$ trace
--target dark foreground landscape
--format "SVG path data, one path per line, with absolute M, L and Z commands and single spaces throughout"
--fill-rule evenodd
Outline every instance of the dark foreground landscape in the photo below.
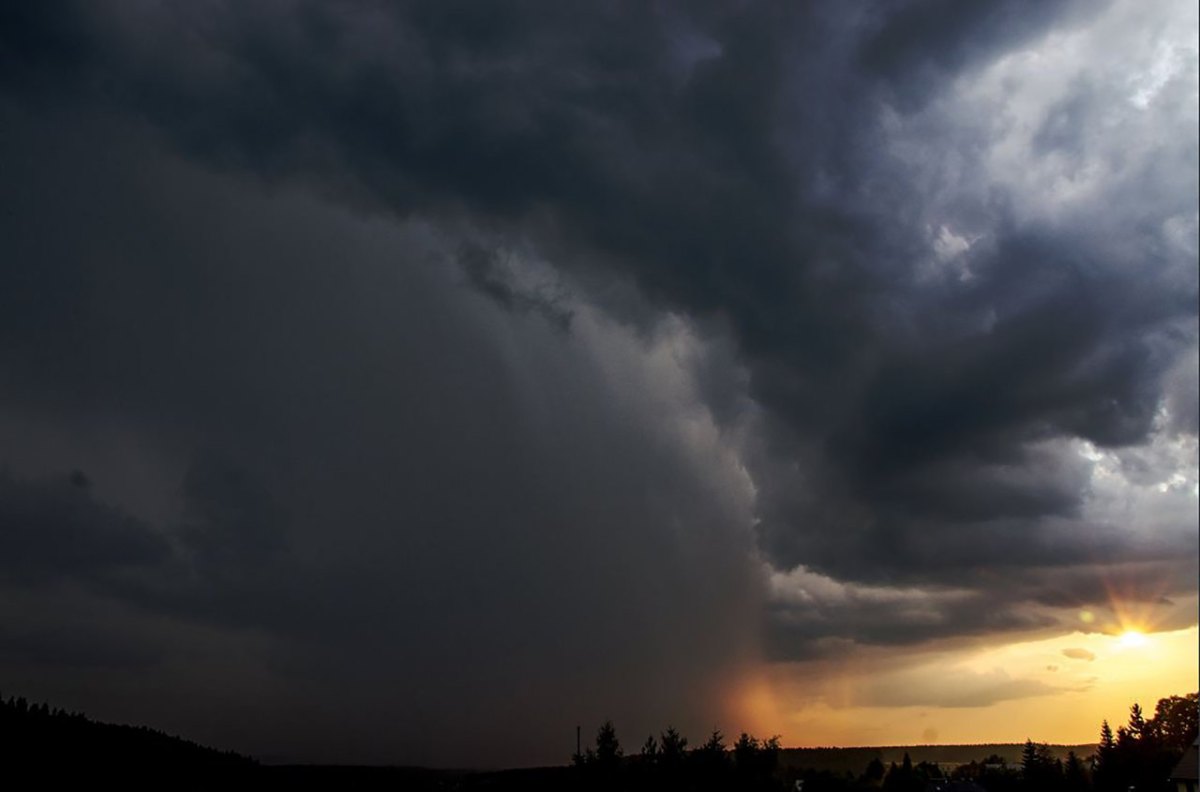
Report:
M 392 767 L 266 765 L 244 755 L 216 750 L 148 728 L 101 723 L 82 715 L 12 697 L 0 702 L 0 755 L 7 773 L 35 779 L 39 786 L 56 788 L 65 783 L 118 782 L 126 789 L 451 790 L 803 790 L 807 792 L 880 789 L 892 792 L 991 792 L 1043 790 L 1173 792 L 1182 756 L 1197 749 L 1197 693 L 1161 699 L 1150 716 L 1133 704 L 1128 723 L 1113 730 L 1106 721 L 1099 728 L 1100 743 L 1067 746 L 1035 743 L 834 748 L 782 748 L 777 738 L 761 740 L 745 734 L 729 742 L 717 731 L 697 746 L 672 729 L 648 738 L 637 752 L 625 751 L 612 723 L 600 726 L 593 745 L 563 766 L 490 771 Z

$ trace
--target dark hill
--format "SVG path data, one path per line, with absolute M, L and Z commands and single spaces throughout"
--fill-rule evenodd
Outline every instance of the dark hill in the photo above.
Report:
M 259 766 L 254 760 L 234 753 L 218 751 L 150 728 L 96 722 L 81 714 L 50 708 L 45 704 L 30 704 L 22 698 L 0 701 L 0 740 L 6 769 L 31 779 L 38 788 L 66 788 L 62 784 L 84 780 L 119 780 L 127 788 L 170 788 L 184 790 L 201 790 L 219 787 L 232 779 L 246 777 Z

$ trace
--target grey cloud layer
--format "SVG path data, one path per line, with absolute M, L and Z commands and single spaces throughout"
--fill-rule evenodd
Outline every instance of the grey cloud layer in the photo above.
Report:
M 437 263 L 457 255 L 425 230 L 357 219 L 306 198 L 263 195 L 256 186 L 207 175 L 164 154 L 143 127 L 85 116 L 90 134 L 82 149 L 67 123 L 38 120 L 8 108 L 6 170 L 12 176 L 6 240 L 17 266 L 6 269 L 3 430 L 6 464 L 15 471 L 0 480 L 6 580 L 58 624 L 62 585 L 132 606 L 129 644 L 164 656 L 165 675 L 193 639 L 155 638 L 162 618 L 214 629 L 249 670 L 214 669 L 212 677 L 230 685 L 256 668 L 271 681 L 245 694 L 273 717 L 243 747 L 276 755 L 349 759 L 494 762 L 558 760 L 557 739 L 580 721 L 620 716 L 647 729 L 669 719 L 698 725 L 721 717 L 721 700 L 694 692 L 722 689 L 752 656 L 758 573 L 751 561 L 749 487 L 710 429 L 675 426 L 677 408 L 694 397 L 665 337 L 658 357 L 643 358 L 646 343 L 592 313 L 573 321 L 571 336 L 538 314 L 518 321 L 466 287 L 470 278 Z M 54 666 L 38 663 L 33 626 L 12 638 L 9 678 L 43 690 L 62 685 Z M 213 728 L 186 692 L 196 682 L 167 675 L 184 730 Z M 131 694 L 143 721 L 162 722 L 154 700 Z M 344 726 L 362 738 L 351 746 L 321 741 Z M 517 734 L 506 717 L 518 698 L 526 722 Z M 97 644 L 94 662 L 104 668 L 112 652 Z M 73 482 L 67 472 L 78 465 L 91 483 Z M 304 702 L 321 714 L 294 715 Z
M 755 622 L 759 583 L 745 530 L 756 517 L 760 552 L 772 566 L 853 586 L 830 598 L 777 595 L 767 613 L 771 656 L 806 658 L 831 640 L 886 644 L 1046 626 L 1048 608 L 1103 602 L 1115 587 L 1141 601 L 1195 592 L 1185 561 L 1197 555 L 1194 493 L 1156 488 L 1196 464 L 1196 119 L 1175 101 L 1195 66 L 1129 97 L 1084 67 L 1098 57 L 1071 36 L 1111 47 L 1122 3 L 930 2 L 603 8 L 590 4 L 518 4 L 504 10 L 467 3 L 246 6 L 39 4 L 0 11 L 8 191 L 8 288 L 0 292 L 6 409 L 56 423 L 120 423 L 178 473 L 174 524 L 147 519 L 189 574 L 149 572 L 124 591 L 138 602 L 220 621 L 330 637 L 387 614 L 423 645 L 413 669 L 437 669 L 439 641 L 458 630 L 506 647 L 514 669 L 582 609 L 600 630 L 600 643 L 568 638 L 555 666 L 598 653 L 640 670 L 668 665 L 698 641 L 697 668 L 735 663 L 717 626 Z M 1079 76 L 1052 99 L 1003 93 L 1023 78 L 1021 52 L 1049 40 Z M 683 317 L 698 352 L 677 372 L 652 354 L 669 316 Z M 253 176 L 283 197 L 244 199 L 248 222 L 219 206 L 246 191 Z M 377 219 L 357 222 L 293 196 L 311 193 Z M 172 511 L 132 484 L 122 492 L 130 510 Z M 383 231 L 396 218 L 428 224 L 420 234 Z M 533 622 L 522 641 L 504 633 L 518 612 Z M 529 279 L 530 258 L 557 274 Z M 695 595 L 713 612 L 685 617 Z M 903 603 L 867 592 L 910 591 Z M 455 291 L 468 282 L 492 304 Z M 684 704 L 664 693 L 655 712 Z

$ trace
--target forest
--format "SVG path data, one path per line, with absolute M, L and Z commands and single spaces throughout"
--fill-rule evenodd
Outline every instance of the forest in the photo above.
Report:
M 681 790 L 803 790 L 807 792 L 857 792 L 862 789 L 889 792 L 1090 792 L 1124 792 L 1131 788 L 1144 792 L 1174 791 L 1167 779 L 1185 750 L 1189 750 L 1197 736 L 1198 696 L 1193 693 L 1160 699 L 1149 717 L 1137 702 L 1131 706 L 1128 723 L 1114 730 L 1106 720 L 1099 725 L 1096 749 L 1085 756 L 1070 750 L 1064 759 L 1057 756 L 1050 746 L 1026 740 L 1017 763 L 995 754 L 952 767 L 927 761 L 914 763 L 906 752 L 901 762 L 886 764 L 873 757 L 859 773 L 829 771 L 791 762 L 778 737 L 761 740 L 743 733 L 729 746 L 721 732 L 713 731 L 702 744 L 688 750 L 688 740 L 672 728 L 646 739 L 638 753 L 625 756 L 612 722 L 606 722 L 597 731 L 594 746 L 572 757 L 582 789 Z

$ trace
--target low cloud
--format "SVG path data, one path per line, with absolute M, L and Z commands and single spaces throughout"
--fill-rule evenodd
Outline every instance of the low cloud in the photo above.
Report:
M 877 682 L 869 684 L 861 697 L 856 698 L 856 705 L 882 707 L 909 707 L 922 706 L 952 708 L 985 707 L 1000 702 L 1058 694 L 1071 688 L 1050 685 L 1039 680 L 1013 677 L 1001 669 L 984 672 L 976 672 L 963 669 L 941 669 L 933 673 L 928 668 L 900 675 L 886 675 Z
M 1096 656 L 1093 652 L 1082 648 L 1067 648 L 1062 650 L 1062 653 L 1065 657 L 1076 660 L 1081 660 L 1090 662 L 1095 660 Z

